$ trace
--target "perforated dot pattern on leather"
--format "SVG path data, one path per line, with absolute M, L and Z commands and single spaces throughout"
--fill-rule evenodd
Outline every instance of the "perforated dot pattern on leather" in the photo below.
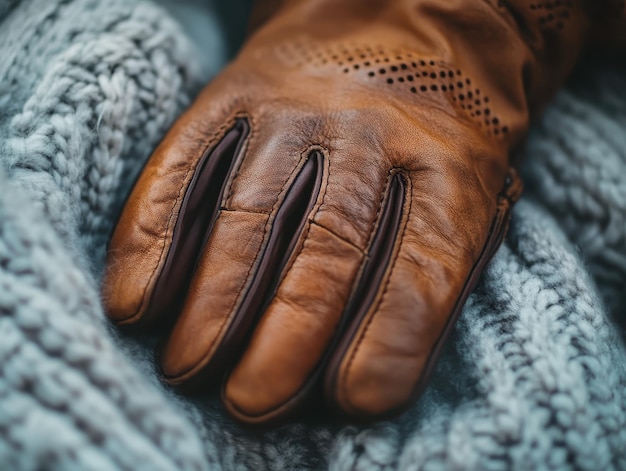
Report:
M 564 28 L 567 21 L 572 15 L 573 1 L 547 1 L 543 2 L 531 3 L 528 8 L 534 13 L 537 21 L 542 29 L 553 29 L 560 30 Z
M 503 10 L 514 12 L 521 8 L 527 9 L 525 12 L 518 11 L 517 18 L 525 18 L 524 22 L 528 22 L 533 23 L 525 25 L 531 29 L 537 28 L 544 33 L 548 31 L 559 31 L 564 29 L 568 20 L 572 17 L 572 11 L 574 7 L 574 2 L 570 0 L 540 1 L 532 2 L 534 1 L 525 2 L 509 0 L 499 0 L 496 5 Z
M 490 99 L 472 79 L 459 70 L 441 61 L 419 57 L 410 51 L 387 51 L 379 46 L 363 46 L 345 45 L 322 47 L 307 47 L 297 42 L 282 44 L 277 52 L 282 59 L 298 67 L 311 66 L 317 68 L 330 68 L 336 73 L 340 73 L 351 78 L 356 75 L 366 81 L 388 87 L 396 92 L 404 92 L 407 99 L 418 96 L 431 98 L 436 101 L 448 103 L 462 115 L 474 121 L 490 135 L 498 137 L 508 134 L 509 130 L 493 110 Z

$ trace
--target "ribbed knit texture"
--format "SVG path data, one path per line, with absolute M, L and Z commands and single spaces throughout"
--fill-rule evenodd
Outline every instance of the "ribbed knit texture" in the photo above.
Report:
M 523 169 L 528 189 L 515 210 L 509 235 L 469 300 L 423 397 L 401 418 L 367 427 L 347 425 L 325 415 L 266 432 L 249 431 L 228 419 L 215 397 L 187 398 L 161 385 L 154 369 L 153 350 L 160 333 L 147 336 L 119 331 L 108 324 L 99 301 L 98 286 L 107 240 L 135 176 L 171 123 L 220 65 L 226 49 L 209 4 L 198 1 L 153 3 L 135 0 L 0 0 L 0 423 L 0 469 L 5 470 L 266 470 L 428 470 L 471 469 L 475 470 L 542 469 L 626 470 L 626 353 L 619 333 L 626 320 L 626 70 L 600 63 L 579 72 L 532 130 Z M 181 27 L 166 8 L 187 23 Z

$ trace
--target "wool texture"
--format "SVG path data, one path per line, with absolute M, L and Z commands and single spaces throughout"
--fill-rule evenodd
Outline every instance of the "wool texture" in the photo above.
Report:
M 154 364 L 154 347 L 164 332 L 141 334 L 116 329 L 106 320 L 98 293 L 106 246 L 124 201 L 140 169 L 170 125 L 223 63 L 227 45 L 211 2 L 115 0 L 0 0 L 0 470 L 452 470 L 626 470 L 626 351 L 623 344 L 626 298 L 626 64 L 615 61 L 586 61 L 532 129 L 525 151 L 523 173 L 528 189 L 514 210 L 509 234 L 468 301 L 423 396 L 400 418 L 368 426 L 346 424 L 325 413 L 268 431 L 249 430 L 230 420 L 212 394 L 188 398 L 160 383 Z

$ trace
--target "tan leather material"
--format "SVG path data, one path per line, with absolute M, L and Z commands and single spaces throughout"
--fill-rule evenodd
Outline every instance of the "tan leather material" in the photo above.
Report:
M 302 389 L 323 355 L 335 332 L 348 297 L 363 255 L 361 251 L 320 226 L 312 223 L 306 230 L 306 239 L 292 264 L 288 269 L 277 293 L 261 319 L 244 354 L 227 383 L 224 396 L 228 407 L 236 414 L 263 420 L 274 414 Z
M 226 408 L 239 420 L 253 424 L 281 420 L 322 390 L 329 404 L 356 418 L 375 419 L 399 413 L 418 396 L 466 299 L 506 233 L 511 207 L 522 190 L 510 156 L 524 140 L 530 122 L 564 81 L 600 20 L 579 0 L 533 2 L 526 0 L 284 0 L 258 3 L 252 33 L 238 57 L 202 93 L 171 130 L 148 163 L 129 198 L 110 244 L 102 295 L 110 318 L 123 325 L 163 317 L 177 320 L 160 356 L 164 378 L 173 384 L 214 384 L 230 371 L 222 392 Z M 177 300 L 185 300 L 179 313 L 175 307 Z
M 151 297 L 161 269 L 165 263 L 178 217 L 178 212 L 184 201 L 187 187 L 192 182 L 197 165 L 210 150 L 219 143 L 225 132 L 235 124 L 234 118 L 227 118 L 222 125 L 217 126 L 213 134 L 198 134 L 193 132 L 191 123 L 183 115 L 171 132 L 173 137 L 162 142 L 143 171 L 128 199 L 109 245 L 106 270 L 102 293 L 109 317 L 120 324 L 135 323 L 143 319 L 149 311 Z M 197 159 L 189 159 L 187 153 L 198 155 Z
M 343 410 L 360 417 L 376 416 L 392 411 L 412 398 L 423 380 L 434 350 L 439 348 L 442 334 L 450 321 L 450 312 L 455 317 L 469 291 L 463 291 L 468 283 L 474 284 L 478 279 L 468 281 L 467 276 L 475 265 L 484 265 L 492 254 L 488 249 L 490 239 L 499 237 L 504 231 L 503 221 L 494 220 L 493 229 L 486 234 L 487 240 L 476 243 L 476 250 L 488 250 L 482 254 L 460 252 L 451 242 L 460 236 L 464 240 L 470 240 L 487 221 L 460 219 L 455 216 L 471 211 L 470 207 L 450 207 L 442 211 L 439 198 L 448 198 L 456 203 L 463 200 L 456 195 L 443 195 L 435 190 L 422 187 L 428 180 L 412 173 L 412 194 L 407 200 L 408 214 L 402 225 L 402 236 L 388 266 L 388 271 L 371 309 L 363 319 L 358 319 L 351 332 L 344 336 L 344 342 L 337 350 L 329 368 L 326 384 L 327 393 Z M 510 198 L 518 196 L 519 182 L 513 174 L 513 180 L 495 213 L 507 217 Z M 423 198 L 428 193 L 434 198 Z M 448 233 L 441 231 L 442 227 L 447 229 Z
M 199 371 L 208 361 L 227 332 L 230 322 L 234 320 L 236 304 L 243 293 L 251 271 L 251 263 L 260 254 L 269 215 L 264 214 L 233 211 L 223 211 L 219 217 L 208 244 L 205 248 L 187 295 L 186 302 L 169 340 L 161 355 L 161 362 L 164 378 L 173 383 L 180 383 Z
M 242 348 L 246 333 L 275 290 L 282 270 L 287 264 L 304 228 L 307 224 L 306 218 L 319 199 L 321 187 L 324 181 L 323 170 L 324 156 L 319 152 L 313 152 L 300 167 L 275 215 L 225 209 L 212 233 L 209 244 L 205 251 L 206 258 L 200 261 L 196 277 L 186 298 L 190 301 L 186 306 L 163 352 L 162 360 L 164 376 L 171 383 L 181 383 L 201 369 L 222 370 L 229 366 L 228 359 L 233 357 Z M 238 245 L 245 245 L 248 250 L 242 252 L 243 258 L 232 257 L 231 252 L 239 253 Z M 255 277 L 249 260 L 254 260 L 254 271 L 265 273 L 263 277 Z M 212 244 L 229 249 L 224 253 L 215 250 Z M 185 350 L 182 354 L 177 347 L 181 342 L 185 343 Z M 227 237 L 233 233 L 235 237 L 220 239 L 221 234 Z M 271 216 L 273 223 L 268 225 Z

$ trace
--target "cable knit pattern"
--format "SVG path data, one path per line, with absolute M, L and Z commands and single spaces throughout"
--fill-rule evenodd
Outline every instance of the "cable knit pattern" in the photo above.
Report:
M 220 63 L 227 46 L 220 39 L 211 4 L 200 0 L 158 2 L 195 26 L 179 26 L 165 9 L 137 0 L 0 0 L 0 333 L 0 470 L 51 470 L 368 470 L 626 470 L 626 353 L 619 332 L 624 323 L 626 255 L 626 69 L 595 63 L 581 69 L 532 130 L 523 171 L 528 189 L 515 210 L 509 236 L 471 296 L 422 398 L 402 417 L 367 427 L 345 424 L 315 411 L 312 418 L 264 432 L 246 429 L 228 419 L 215 396 L 187 398 L 162 385 L 154 369 L 153 350 L 162 333 L 140 334 L 113 329 L 104 318 L 97 291 L 107 238 L 140 167 L 169 126 Z M 185 34 L 193 29 L 197 46 Z
M 3 85 L 0 157 L 9 174 L 0 174 L 0 332 L 0 429 L 3 437 L 0 453 L 1 469 L 205 469 L 206 461 L 201 443 L 192 427 L 165 402 L 164 397 L 120 355 L 102 315 L 96 282 L 89 272 L 102 258 L 106 236 L 138 167 L 205 78 L 194 50 L 173 21 L 153 5 L 134 2 L 50 1 L 41 0 L 14 4 L 1 24 L 0 39 L 3 60 L 0 69 Z
M 151 387 L 119 353 L 105 326 L 94 281 L 80 269 L 64 249 L 62 243 L 22 188 L 0 176 L 4 197 L 0 201 L 0 403 L 0 461 L 3 469 L 100 469 L 104 470 L 127 469 L 204 469 L 200 441 L 188 424 L 169 408 L 162 395 Z
M 626 67 L 610 68 L 602 64 L 591 64 L 590 68 L 579 72 L 572 82 L 570 89 L 561 93 L 553 106 L 548 109 L 541 123 L 535 127 L 533 135 L 529 142 L 529 163 L 526 167 L 526 179 L 553 215 L 558 219 L 560 226 L 583 253 L 605 299 L 622 323 L 626 322 L 626 294 L 623 289 L 626 276 L 626 186 L 623 179 L 626 166 L 626 99 L 623 92 L 626 82 Z

